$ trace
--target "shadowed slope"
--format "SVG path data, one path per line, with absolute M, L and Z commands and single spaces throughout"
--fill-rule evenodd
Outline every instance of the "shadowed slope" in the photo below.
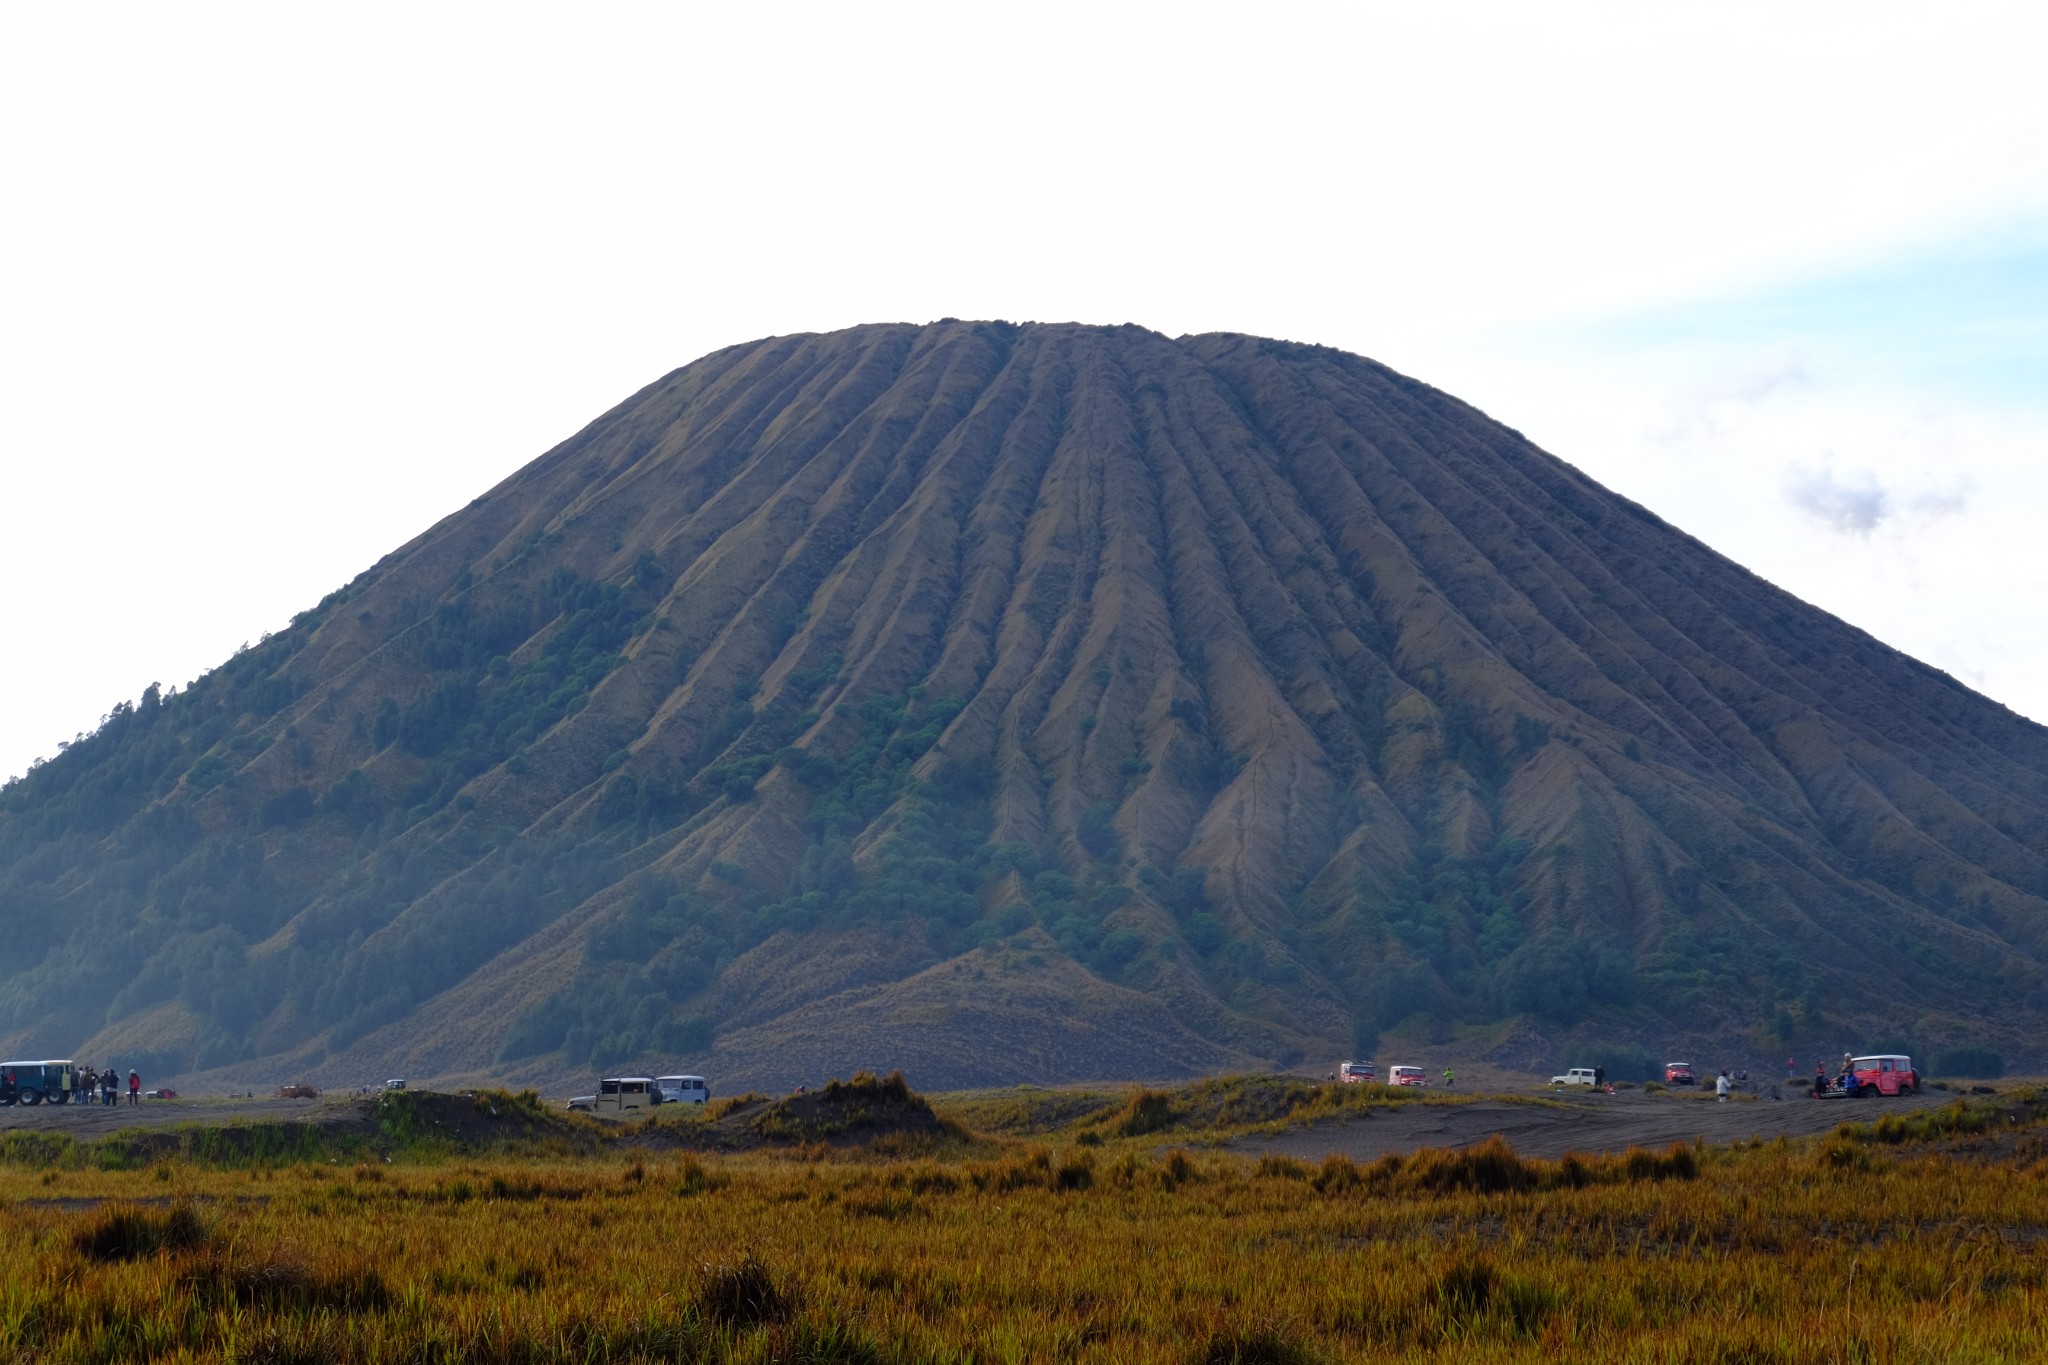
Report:
M 659 381 L 180 696 L 148 699 L 4 795 L 1 900 L 21 945 L 0 998 L 20 1046 L 152 1053 L 164 1069 L 252 1067 L 273 1056 L 323 1080 L 378 1068 L 549 1076 L 588 1066 L 685 1057 L 755 1084 L 902 1064 L 919 1084 L 1184 1073 L 1365 1047 L 1382 1028 L 1424 1040 L 1472 1025 L 1503 1060 L 1561 1030 L 1785 1042 L 1867 1027 L 1933 1040 L 2037 1031 L 2048 874 L 2048 733 L 1762 582 L 1447 396 L 1344 353 L 1225 335 L 1172 340 L 1135 328 L 944 323 L 772 339 L 715 353 Z M 67 966 L 115 957 L 126 986 L 110 1006 L 64 988 Z

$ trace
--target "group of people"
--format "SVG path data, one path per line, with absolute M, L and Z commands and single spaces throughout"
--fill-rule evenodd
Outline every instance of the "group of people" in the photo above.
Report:
M 1832 1090 L 1853 1096 L 1859 1089 L 1854 1070 L 1852 1054 L 1845 1053 L 1837 1075 L 1831 1083 L 1826 1074 L 1825 1063 L 1817 1061 L 1811 1094 L 1816 1098 L 1821 1098 Z
M 75 1064 L 61 1070 L 56 1079 L 56 1094 L 47 1097 L 59 1103 L 92 1103 L 96 1090 L 101 1104 L 111 1106 L 118 1103 L 121 1090 L 121 1077 L 116 1067 L 101 1071 L 84 1064 Z M 0 1103 L 13 1103 L 20 1092 L 20 1081 L 15 1070 L 10 1067 L 0 1074 Z M 132 1070 L 127 1075 L 127 1092 L 130 1104 L 140 1104 L 142 1085 L 139 1073 Z
M 79 1098 L 80 1102 L 90 1103 L 92 1092 L 96 1089 L 100 1092 L 102 1104 L 110 1106 L 118 1103 L 121 1086 L 121 1077 L 117 1068 L 98 1071 L 87 1065 L 77 1066 Z M 139 1072 L 132 1070 L 127 1074 L 127 1089 L 130 1104 L 139 1104 L 142 1086 Z

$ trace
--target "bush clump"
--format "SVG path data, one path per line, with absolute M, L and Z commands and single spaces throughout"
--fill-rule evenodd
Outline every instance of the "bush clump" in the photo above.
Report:
M 1946 1137 L 1978 1133 L 1996 1125 L 1998 1115 L 1996 1109 L 1959 1099 L 1937 1109 L 1884 1115 L 1873 1124 L 1844 1124 L 1837 1129 L 1836 1136 L 1844 1142 L 1895 1144 L 1931 1141 Z
M 1108 1122 L 1111 1130 L 1122 1137 L 1138 1137 L 1152 1134 L 1170 1127 L 1180 1116 L 1170 1095 L 1159 1091 L 1141 1090 L 1130 1097 L 1123 1109 Z
M 320 1308 L 346 1314 L 386 1310 L 394 1299 L 381 1272 L 374 1266 L 352 1259 L 314 1269 L 288 1250 L 271 1248 L 253 1252 L 238 1248 L 212 1249 L 181 1278 L 182 1289 L 202 1303 L 216 1305 L 230 1302 L 247 1307 L 291 1308 L 303 1312 Z
M 705 1318 L 726 1327 L 747 1328 L 786 1321 L 796 1313 L 797 1301 L 795 1293 L 781 1285 L 769 1267 L 750 1252 L 736 1264 L 705 1265 L 700 1269 L 696 1300 Z
M 1159 1181 L 1166 1189 L 1175 1189 L 1195 1178 L 1195 1170 L 1193 1162 L 1186 1150 L 1177 1148 L 1167 1153 L 1159 1169 Z
M 1406 1157 L 1389 1153 L 1363 1167 L 1338 1154 L 1330 1154 L 1309 1179 L 1316 1190 L 1336 1194 L 1357 1189 L 1373 1194 L 1500 1194 L 1583 1188 L 1591 1185 L 1695 1179 L 1699 1173 L 1699 1153 L 1681 1142 L 1659 1153 L 1633 1147 L 1619 1157 L 1571 1153 L 1555 1161 L 1522 1157 L 1497 1133 L 1476 1146 L 1464 1150 L 1424 1149 Z
M 1558 1305 L 1558 1296 L 1519 1277 L 1501 1272 L 1484 1258 L 1468 1254 L 1457 1257 L 1439 1275 L 1431 1292 L 1448 1327 L 1462 1328 L 1485 1316 L 1499 1319 L 1516 1334 L 1532 1336 Z
M 1474 1147 L 1459 1151 L 1425 1149 L 1407 1164 L 1405 1184 L 1434 1193 L 1465 1190 L 1483 1193 L 1500 1193 L 1535 1189 L 1544 1175 L 1538 1164 L 1523 1160 L 1497 1133 Z
M 1961 1079 L 1996 1079 L 2004 1076 L 2005 1070 L 2002 1054 L 1993 1049 L 1982 1047 L 1962 1047 L 1948 1050 L 1940 1054 L 1933 1069 L 1939 1075 Z
M 1317 1358 L 1288 1334 L 1275 1326 L 1242 1326 L 1213 1333 L 1189 1355 L 1190 1365 L 1311 1365 Z
M 822 1092 L 829 1097 L 868 1097 L 900 1104 L 908 1104 L 914 1095 L 900 1069 L 891 1072 L 886 1078 L 877 1076 L 870 1070 L 861 1070 L 850 1080 L 831 1079 Z
M 1340 1193 L 1355 1189 L 1363 1180 L 1357 1163 L 1339 1153 L 1332 1152 L 1327 1155 L 1313 1176 L 1312 1182 L 1314 1189 L 1324 1193 Z
M 181 1203 L 159 1212 L 127 1205 L 103 1208 L 73 1234 L 72 1245 L 86 1259 L 104 1262 L 127 1261 L 198 1249 L 208 1242 L 208 1230 L 199 1215 L 187 1204 Z

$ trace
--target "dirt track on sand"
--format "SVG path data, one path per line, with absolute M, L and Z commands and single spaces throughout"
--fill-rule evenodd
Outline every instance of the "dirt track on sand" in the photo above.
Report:
M 1774 1100 L 1766 1097 L 1729 1101 L 1625 1091 L 1613 1096 L 1559 1095 L 1555 1104 L 1485 1099 L 1462 1105 L 1400 1104 L 1357 1117 L 1299 1128 L 1279 1135 L 1240 1138 L 1228 1149 L 1253 1155 L 1272 1153 L 1316 1160 L 1333 1151 L 1361 1160 L 1428 1147 L 1463 1148 L 1498 1133 L 1524 1155 L 1554 1158 L 1568 1152 L 1622 1151 L 1631 1146 L 1658 1148 L 1699 1137 L 1710 1143 L 1823 1133 L 1843 1122 L 1874 1120 L 1883 1114 L 1938 1107 L 1956 1098 L 1943 1091 L 1896 1099 L 1814 1101 L 1788 1091 L 1786 1100 Z M 242 1099 L 147 1101 L 135 1106 L 0 1106 L 0 1132 L 34 1129 L 93 1139 L 136 1128 L 159 1129 L 188 1124 L 227 1127 L 269 1122 L 302 1122 L 338 1126 L 366 1125 L 370 1117 L 356 1096 L 310 1100 Z
M 218 1126 L 267 1122 L 293 1121 L 338 1124 L 356 1122 L 357 1105 L 354 1096 L 343 1099 L 284 1100 L 274 1099 L 219 1099 L 125 1102 L 115 1106 L 75 1105 L 0 1106 L 0 1132 L 23 1129 L 65 1133 L 75 1137 L 96 1138 L 135 1128 L 155 1129 L 187 1124 Z
M 1819 1134 L 1845 1122 L 1870 1122 L 1884 1114 L 1939 1107 L 1956 1098 L 1942 1091 L 1889 1099 L 1817 1101 L 1787 1090 L 1785 1099 L 1773 1100 L 1767 1090 L 1763 1098 L 1716 1100 L 1625 1091 L 1612 1096 L 1560 1095 L 1558 1105 L 1485 1100 L 1463 1105 L 1405 1104 L 1272 1136 L 1246 1137 L 1229 1143 L 1229 1150 L 1255 1155 L 1278 1154 L 1316 1161 L 1333 1152 L 1361 1161 L 1426 1147 L 1463 1149 L 1498 1133 L 1523 1155 L 1556 1159 L 1568 1152 L 1620 1152 L 1632 1146 L 1659 1148 L 1697 1138 L 1716 1144 L 1752 1139 Z

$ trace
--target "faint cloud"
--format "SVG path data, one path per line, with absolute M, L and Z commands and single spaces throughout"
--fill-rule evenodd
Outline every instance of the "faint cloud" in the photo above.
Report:
M 1868 471 L 1844 480 L 1827 467 L 1817 470 L 1796 466 L 1787 474 L 1786 495 L 1795 508 L 1839 533 L 1868 536 L 1891 512 L 1891 496 Z
M 1909 525 L 1924 525 L 1966 511 L 1966 499 L 1962 490 L 1946 493 L 1922 492 L 1901 498 L 1867 470 L 1841 476 L 1826 464 L 1818 469 L 1794 464 L 1785 477 L 1785 496 L 1795 509 L 1839 534 L 1867 536 L 1888 520 Z
M 1810 378 L 1802 361 L 1790 350 L 1781 350 L 1750 366 L 1726 374 L 1675 396 L 1668 405 L 1665 424 L 1651 433 L 1652 439 L 1664 444 L 1677 444 L 1693 438 L 1719 436 L 1732 411 L 1754 407 L 1781 389 L 1803 384 Z
M 1953 515 L 1959 515 L 1966 510 L 1966 498 L 1961 491 L 1949 494 L 1929 493 L 1918 494 L 1908 501 L 1908 507 L 1916 520 L 1932 521 Z

